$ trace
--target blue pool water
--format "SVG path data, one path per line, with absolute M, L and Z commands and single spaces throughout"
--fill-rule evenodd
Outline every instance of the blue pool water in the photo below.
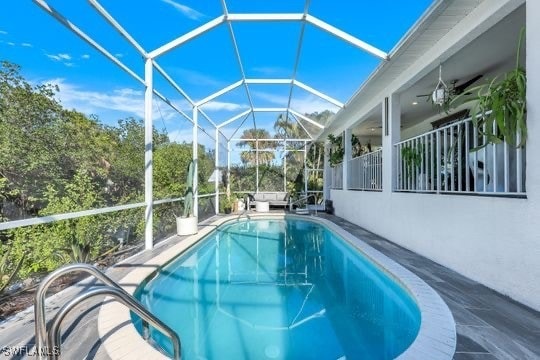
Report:
M 137 296 L 145 306 L 179 334 L 182 344 L 182 359 L 392 359 L 404 351 L 415 339 L 420 325 L 420 312 L 414 300 L 393 280 L 355 249 L 324 226 L 304 220 L 288 219 L 284 220 L 246 220 L 222 226 L 193 248 L 160 270 L 158 275 L 138 289 Z M 152 331 L 152 339 L 170 354 L 173 350 L 168 339 L 156 331 Z

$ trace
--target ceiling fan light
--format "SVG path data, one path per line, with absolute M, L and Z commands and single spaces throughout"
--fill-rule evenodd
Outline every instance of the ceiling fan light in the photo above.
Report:
M 448 97 L 448 93 L 446 89 L 443 87 L 434 90 L 432 94 L 432 99 L 434 104 L 439 105 L 443 105 L 446 101 Z

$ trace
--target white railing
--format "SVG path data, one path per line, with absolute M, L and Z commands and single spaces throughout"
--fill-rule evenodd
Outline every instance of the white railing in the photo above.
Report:
M 382 149 L 378 150 L 349 160 L 348 169 L 348 188 L 354 190 L 363 190 L 382 191 Z
M 331 168 L 331 173 L 332 179 L 331 188 L 334 189 L 343 189 L 343 163 L 340 163 Z
M 394 145 L 397 153 L 397 175 L 395 191 L 430 192 L 487 194 L 498 195 L 525 195 L 524 173 L 525 167 L 525 148 L 516 148 L 509 145 L 504 141 L 499 144 L 490 144 L 474 151 L 486 143 L 485 135 L 480 135 L 470 118 L 468 118 L 398 143 Z

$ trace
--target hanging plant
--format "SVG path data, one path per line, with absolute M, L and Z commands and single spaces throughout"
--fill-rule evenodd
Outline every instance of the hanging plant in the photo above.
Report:
M 470 89 L 471 92 L 476 92 L 477 96 L 465 102 L 476 102 L 471 111 L 472 122 L 478 130 L 478 135 L 484 137 L 487 141 L 470 151 L 476 151 L 490 144 L 498 144 L 504 141 L 513 147 L 521 147 L 525 145 L 527 136 L 526 117 L 526 72 L 520 65 L 520 56 L 522 43 L 525 31 L 523 27 L 519 37 L 516 60 L 516 67 L 504 75 L 504 79 L 500 82 L 496 76 L 490 83 Z M 456 101 L 462 96 L 458 96 L 452 102 Z
M 327 137 L 331 145 L 330 149 L 329 158 L 330 165 L 333 167 L 343 162 L 344 154 L 345 153 L 343 145 L 343 135 L 337 136 L 337 137 L 331 134 Z

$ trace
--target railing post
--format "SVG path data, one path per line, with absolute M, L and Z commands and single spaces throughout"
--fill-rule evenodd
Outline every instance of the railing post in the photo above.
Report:
M 145 83 L 144 106 L 144 125 L 145 151 L 144 155 L 145 161 L 144 185 L 145 203 L 145 249 L 149 250 L 153 248 L 153 124 L 152 111 L 153 89 L 153 68 L 152 59 L 147 59 L 145 63 Z
M 383 179 L 383 192 L 390 193 L 395 189 L 396 189 L 398 177 L 397 166 L 399 155 L 394 146 L 394 145 L 400 141 L 401 135 L 401 114 L 400 95 L 395 93 L 384 99 L 382 104 L 383 124 L 383 137 L 382 141 L 383 147 L 383 169 L 382 173 Z

